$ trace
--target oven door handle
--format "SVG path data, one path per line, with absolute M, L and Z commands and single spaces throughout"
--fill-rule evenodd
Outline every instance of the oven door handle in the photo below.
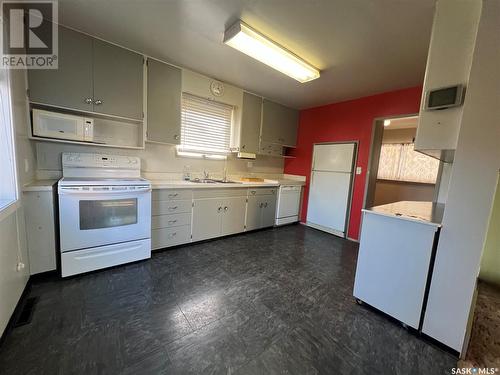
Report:
M 103 196 L 108 195 L 127 195 L 142 194 L 151 192 L 151 187 L 144 187 L 128 190 L 111 190 L 113 189 L 105 190 L 84 190 L 79 188 L 65 187 L 60 187 L 58 190 L 59 195 L 99 195 Z

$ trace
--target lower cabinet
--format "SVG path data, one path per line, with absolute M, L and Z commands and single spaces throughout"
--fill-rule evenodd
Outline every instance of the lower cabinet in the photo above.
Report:
M 25 218 L 26 226 L 29 260 L 30 274 L 32 275 L 44 272 L 56 270 L 57 265 L 56 256 L 57 256 L 56 237 L 55 202 L 58 202 L 55 198 L 55 191 L 28 191 L 23 193 Z
M 273 226 L 275 220 L 276 198 L 277 188 L 258 188 L 254 189 L 240 188 L 203 188 L 190 190 L 174 189 L 154 189 L 152 195 L 152 250 L 157 249 L 234 234 L 256 229 Z
M 192 198 L 193 192 L 187 189 L 155 189 L 152 193 L 152 214 L 151 229 L 152 227 L 151 238 L 152 250 L 189 243 L 191 239 Z
M 249 190 L 247 210 L 246 221 L 246 229 L 247 231 L 273 226 L 275 221 L 276 201 L 276 189 L 262 188 Z
M 211 238 L 243 232 L 245 223 L 246 196 L 236 196 L 238 197 L 214 198 L 206 198 L 194 199 L 193 212 L 193 226 L 192 237 L 193 241 L 197 241 Z

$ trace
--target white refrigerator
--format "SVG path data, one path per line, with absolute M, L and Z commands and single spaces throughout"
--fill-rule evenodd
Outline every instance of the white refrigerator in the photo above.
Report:
M 309 195 L 307 215 L 307 224 L 312 227 L 343 237 L 345 237 L 347 216 L 350 203 L 351 188 L 353 177 L 354 161 L 356 150 L 356 143 L 325 143 L 325 144 L 314 144 L 313 159 Z

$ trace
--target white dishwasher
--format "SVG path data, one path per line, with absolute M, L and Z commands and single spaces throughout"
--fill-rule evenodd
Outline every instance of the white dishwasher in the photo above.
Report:
M 299 219 L 298 215 L 299 215 L 301 195 L 301 191 L 302 187 L 298 185 L 281 185 L 279 189 L 278 200 L 276 214 L 276 218 L 275 225 L 282 225 L 297 222 Z

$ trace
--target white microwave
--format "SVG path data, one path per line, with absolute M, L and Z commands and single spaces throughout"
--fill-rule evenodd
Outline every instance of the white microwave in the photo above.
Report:
M 93 133 L 94 123 L 93 119 L 80 116 L 65 114 L 43 110 L 33 109 L 32 113 L 33 123 L 33 135 L 41 137 L 89 142 L 93 141 Z

